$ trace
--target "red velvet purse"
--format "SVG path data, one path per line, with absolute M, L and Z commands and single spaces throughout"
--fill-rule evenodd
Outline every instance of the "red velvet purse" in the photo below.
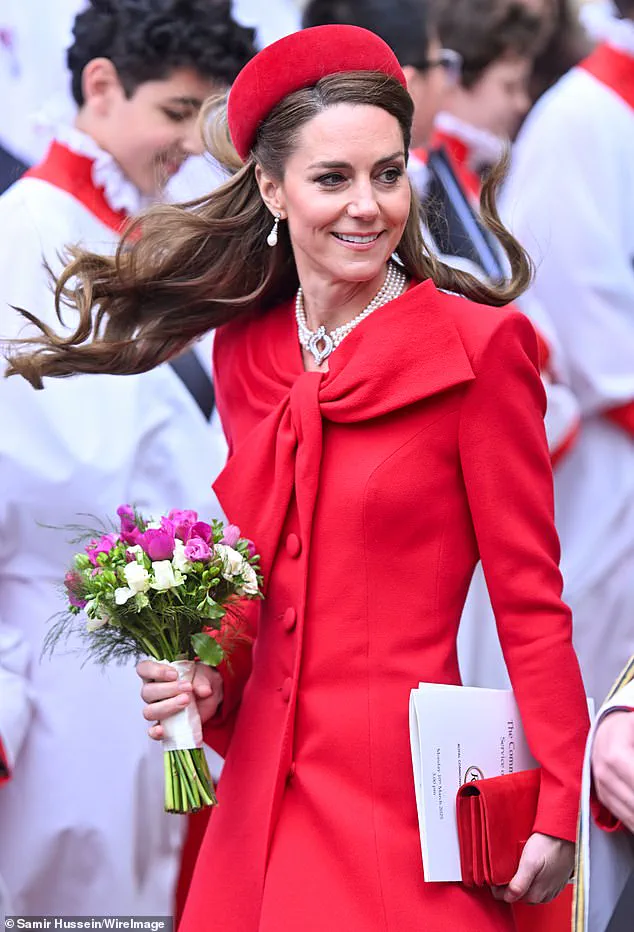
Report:
M 456 803 L 462 877 L 466 886 L 499 885 L 507 884 L 516 872 L 524 845 L 532 833 L 536 815 L 540 784 L 540 769 L 533 769 L 464 784 L 458 791 Z

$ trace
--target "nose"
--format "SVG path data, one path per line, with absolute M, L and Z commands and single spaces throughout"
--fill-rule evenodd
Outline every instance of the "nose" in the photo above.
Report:
M 375 219 L 379 212 L 379 207 L 371 183 L 358 185 L 352 193 L 352 197 L 347 206 L 347 213 L 351 218 L 363 220 L 371 220 Z
M 181 143 L 183 151 L 188 155 L 201 155 L 205 150 L 200 124 L 197 120 L 193 120 L 184 133 Z

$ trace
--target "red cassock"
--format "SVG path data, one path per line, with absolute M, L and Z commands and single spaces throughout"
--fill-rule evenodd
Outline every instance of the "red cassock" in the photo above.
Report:
M 218 792 L 219 801 L 202 844 L 180 932 L 426 932 L 511 930 L 511 912 L 486 890 L 424 883 L 409 743 L 408 692 L 421 681 L 460 683 L 455 637 L 474 564 L 482 556 L 506 657 L 531 746 L 544 769 L 536 830 L 574 840 L 587 713 L 558 567 L 558 542 L 553 525 L 551 472 L 542 419 L 545 400 L 537 366 L 537 341 L 531 324 L 518 312 L 479 306 L 424 282 L 374 313 L 349 335 L 329 359 L 329 372 L 304 372 L 291 302 L 221 328 L 216 337 L 215 362 L 219 407 L 232 449 L 228 464 L 215 485 L 226 513 L 261 549 L 266 585 L 252 657 L 237 653 L 226 676 L 222 716 L 206 727 L 206 739 L 227 757 Z

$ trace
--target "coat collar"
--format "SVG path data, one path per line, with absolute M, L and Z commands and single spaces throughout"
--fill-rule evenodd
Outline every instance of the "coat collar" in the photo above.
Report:
M 375 419 L 476 378 L 449 306 L 460 299 L 440 294 L 430 280 L 410 288 L 405 294 L 376 311 L 346 337 L 330 358 L 329 372 L 304 372 L 291 301 L 243 324 L 229 325 L 216 338 L 216 355 L 226 359 L 220 368 L 221 379 L 229 377 L 233 386 L 219 383 L 219 393 L 230 400 L 225 412 L 232 435 L 243 420 L 242 406 L 249 407 L 250 427 L 238 437 L 235 451 L 214 486 L 226 515 L 254 540 L 262 556 L 262 566 L 265 576 L 270 568 L 293 493 L 296 497 L 302 535 L 309 540 L 319 482 L 324 421 L 354 423 Z
M 319 402 L 323 418 L 342 422 L 364 420 L 385 414 L 474 378 L 472 368 L 448 304 L 459 299 L 442 294 L 429 280 L 412 286 L 401 296 L 378 309 L 348 335 L 329 359 L 329 371 L 322 373 L 305 373 L 303 365 L 292 301 L 251 319 L 246 329 L 240 328 L 234 339 L 243 345 L 237 348 L 236 360 L 247 383 L 259 383 L 266 401 L 259 413 L 263 415 L 285 399 L 297 380 L 306 376 L 319 381 Z

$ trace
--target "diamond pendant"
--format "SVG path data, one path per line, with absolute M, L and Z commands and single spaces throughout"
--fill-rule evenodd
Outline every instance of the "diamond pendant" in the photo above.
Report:
M 312 334 L 308 342 L 307 348 L 313 356 L 317 365 L 320 365 L 332 352 L 334 348 L 334 344 L 332 339 L 327 332 L 323 324 Z M 323 343 L 323 347 L 321 350 L 317 344 Z

